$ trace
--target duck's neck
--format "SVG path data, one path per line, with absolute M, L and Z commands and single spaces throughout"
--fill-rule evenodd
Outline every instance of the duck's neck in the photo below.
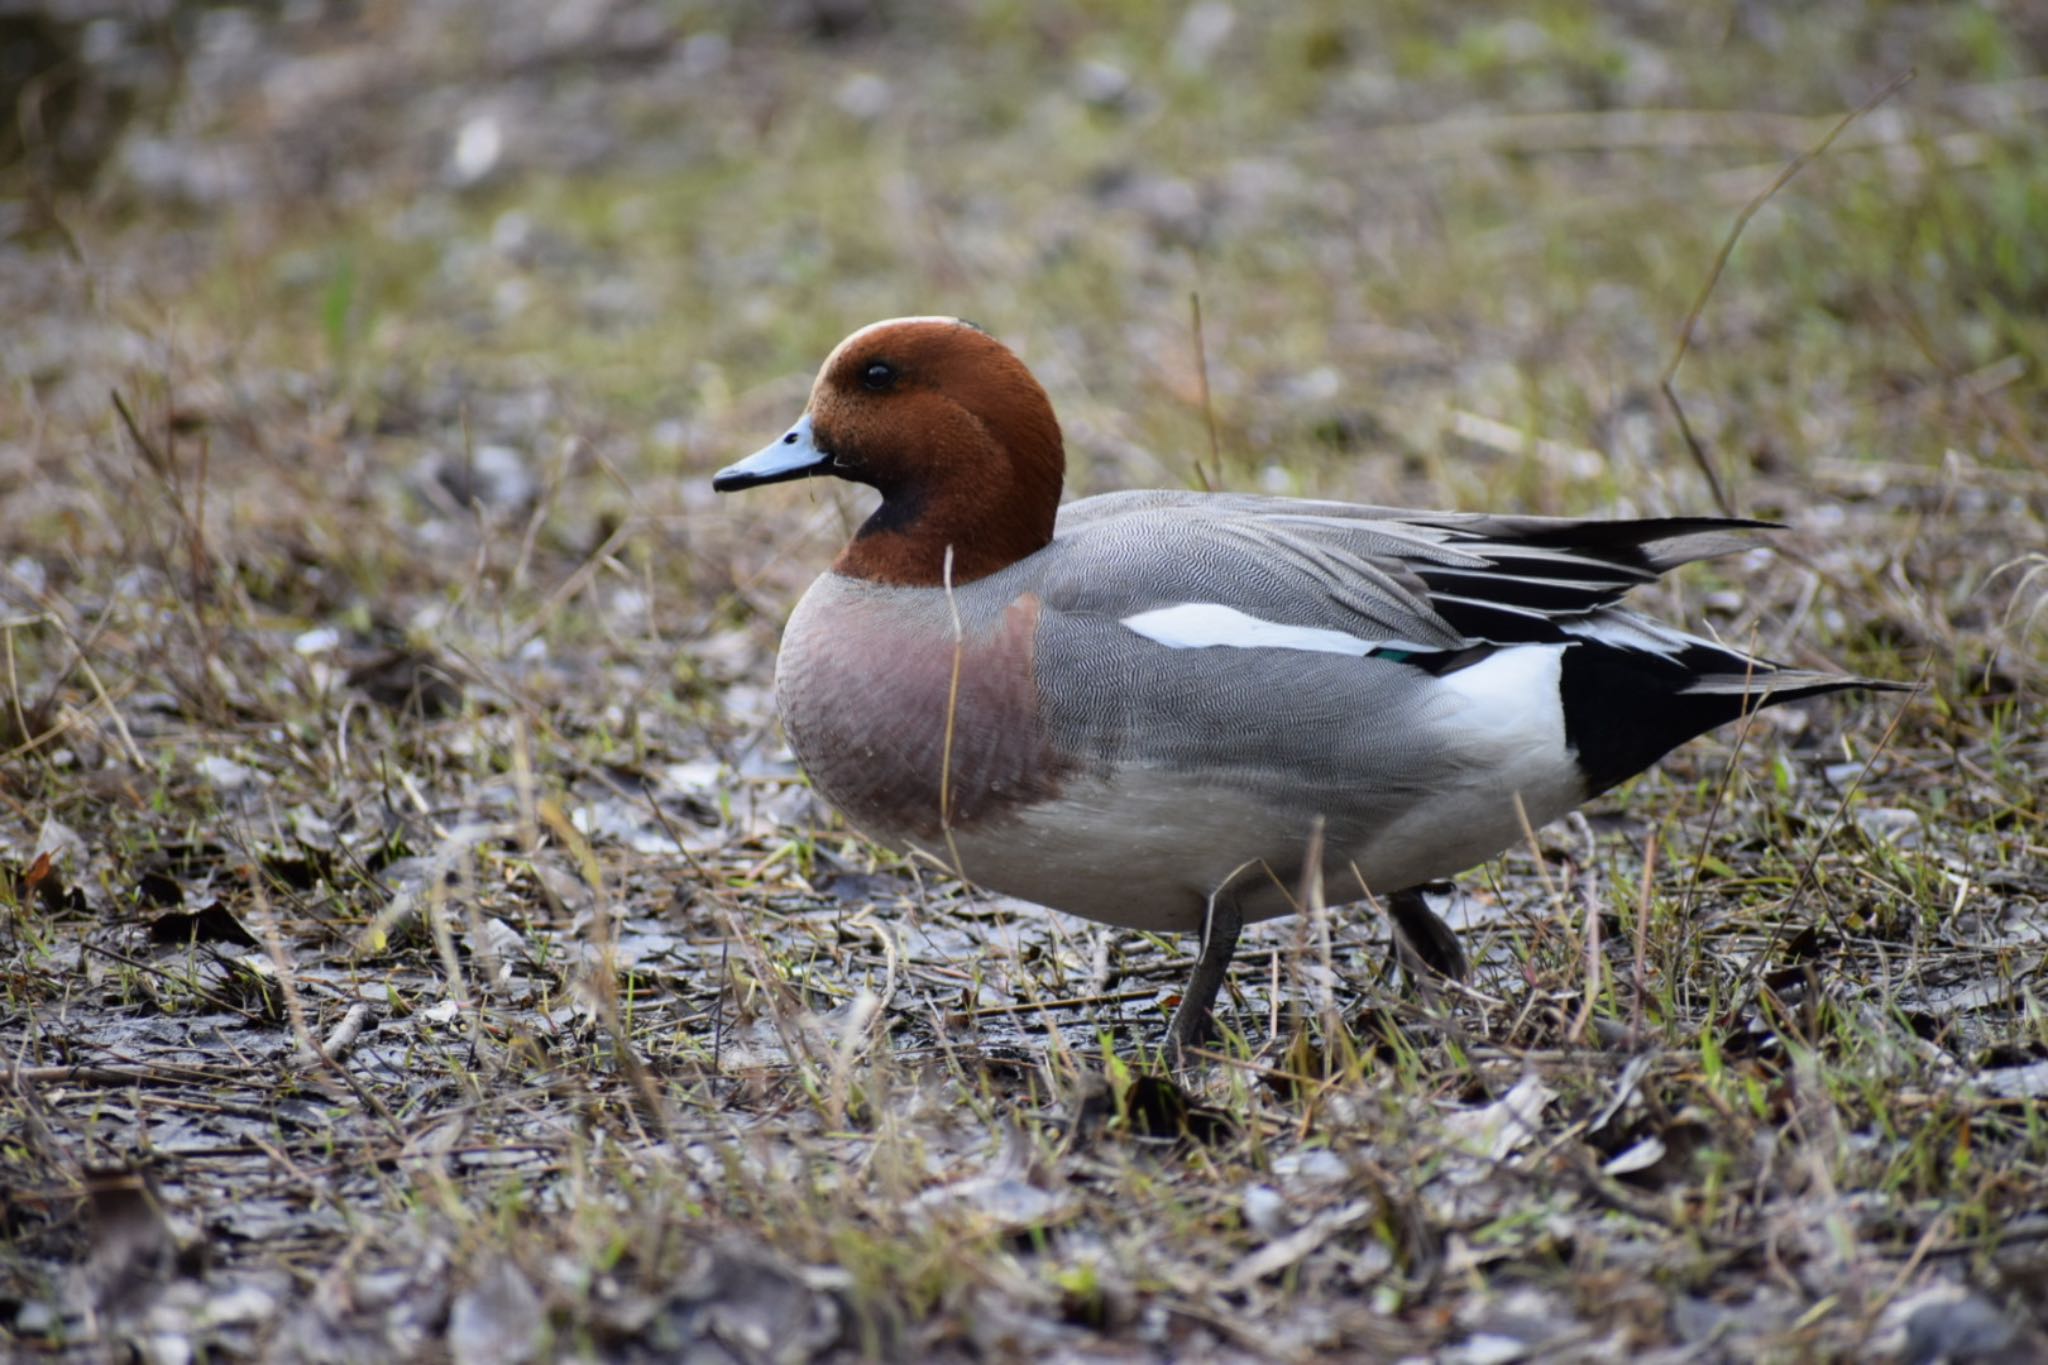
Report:
M 842 552 L 833 566 L 837 573 L 891 585 L 924 587 L 959 586 L 986 577 L 1039 551 L 1052 541 L 1059 486 L 1055 482 L 1048 497 L 991 499 L 987 489 L 962 490 L 907 488 L 890 491 Z
M 982 430 L 983 449 L 923 464 L 917 477 L 877 485 L 884 499 L 834 563 L 836 572 L 884 584 L 923 587 L 959 586 L 991 575 L 1040 551 L 1052 542 L 1064 469 L 1064 453 L 1057 426 L 1049 420 L 1020 444 L 1014 436 L 1008 448 L 999 446 Z

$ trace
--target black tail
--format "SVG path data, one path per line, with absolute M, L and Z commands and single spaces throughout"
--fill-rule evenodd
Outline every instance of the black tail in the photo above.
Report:
M 1684 742 L 1761 707 L 1850 689 L 1911 690 L 1909 685 L 1787 668 L 1761 660 L 1753 660 L 1700 639 L 1672 656 L 1582 639 L 1563 652 L 1561 686 L 1567 738 L 1594 794 L 1642 771 Z

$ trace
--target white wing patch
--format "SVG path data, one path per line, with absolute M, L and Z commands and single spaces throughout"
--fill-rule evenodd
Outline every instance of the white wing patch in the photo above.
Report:
M 1167 647 L 1176 649 L 1216 647 L 1281 649 L 1360 656 L 1384 649 L 1432 653 L 1434 648 L 1392 639 L 1367 639 L 1336 630 L 1267 621 L 1231 607 L 1212 603 L 1188 603 L 1141 612 L 1121 619 L 1121 624 L 1135 633 Z

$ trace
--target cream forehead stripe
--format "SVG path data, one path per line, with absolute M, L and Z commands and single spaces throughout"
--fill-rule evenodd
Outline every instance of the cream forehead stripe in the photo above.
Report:
M 888 319 L 872 323 L 860 328 L 846 337 L 835 347 L 825 363 L 825 368 L 829 369 L 834 361 L 849 348 L 877 331 L 903 325 L 938 324 L 953 326 L 972 326 L 959 318 L 939 315 L 923 315 Z
M 1368 640 L 1336 630 L 1271 622 L 1218 603 L 1188 603 L 1138 613 L 1121 619 L 1120 624 L 1144 637 L 1170 648 L 1269 648 L 1363 656 L 1381 649 L 1433 653 L 1433 648 L 1396 639 Z

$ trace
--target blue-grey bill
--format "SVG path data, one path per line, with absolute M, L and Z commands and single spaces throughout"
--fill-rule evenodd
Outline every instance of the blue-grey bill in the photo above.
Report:
M 773 483 L 808 477 L 830 468 L 831 458 L 814 443 L 811 417 L 807 412 L 792 428 L 776 441 L 744 459 L 721 470 L 713 477 L 713 489 L 718 492 L 731 492 Z

